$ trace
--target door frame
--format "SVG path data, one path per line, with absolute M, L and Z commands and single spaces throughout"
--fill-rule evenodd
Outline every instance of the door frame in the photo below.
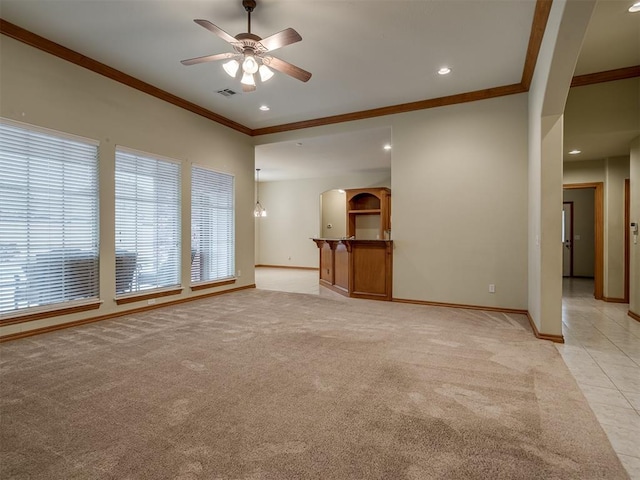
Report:
M 574 201 L 563 201 L 563 205 L 569 205 L 570 214 L 569 237 L 570 244 L 569 253 L 569 278 L 572 278 L 574 275 L 574 256 L 573 252 L 574 242 L 574 223 L 573 219 L 574 209 Z
M 594 197 L 594 231 L 595 238 L 594 259 L 594 299 L 603 300 L 604 260 L 604 182 L 589 182 L 587 183 L 563 184 L 563 190 L 584 189 L 595 188 Z

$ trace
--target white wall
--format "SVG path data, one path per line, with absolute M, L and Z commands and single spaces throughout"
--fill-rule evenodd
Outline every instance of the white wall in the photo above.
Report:
M 108 314 L 141 306 L 139 302 L 120 306 L 115 305 L 115 263 L 114 164 L 115 146 L 120 145 L 182 161 L 183 193 L 182 223 L 183 239 L 183 291 L 182 295 L 159 298 L 156 303 L 193 296 L 188 286 L 190 213 L 190 169 L 192 162 L 235 175 L 236 201 L 236 268 L 243 273 L 235 285 L 217 288 L 221 290 L 254 284 L 254 224 L 251 212 L 253 208 L 254 149 L 250 138 L 206 119 L 4 36 L 0 36 L 1 57 L 0 80 L 0 113 L 3 117 L 51 129 L 99 140 L 100 214 L 100 297 L 103 302 L 100 308 L 84 314 L 77 314 L 1 327 L 1 335 L 72 321 L 91 316 Z M 208 293 L 216 289 L 198 292 Z
M 285 181 L 260 182 L 260 200 L 268 212 L 268 216 L 256 220 L 257 244 L 256 264 L 265 265 L 308 267 L 317 268 L 319 260 L 318 248 L 310 238 L 321 236 L 320 203 L 320 195 L 327 190 L 371 187 L 375 186 L 390 187 L 390 172 L 379 172 L 370 174 L 359 174 L 343 176 Z
M 255 141 L 262 143 L 279 142 L 391 124 L 393 140 L 391 188 L 392 192 L 392 237 L 394 241 L 393 294 L 394 298 L 522 309 L 527 307 L 526 227 L 527 221 L 527 96 L 523 94 L 384 117 L 258 137 Z M 261 199 L 278 204 L 295 211 L 290 217 L 281 219 L 274 225 L 261 224 L 260 264 L 288 262 L 288 254 L 276 244 L 295 241 L 302 247 L 296 252 L 291 245 L 292 261 L 298 254 L 317 266 L 317 248 L 308 238 L 318 233 L 318 194 L 329 188 L 349 188 L 384 185 L 378 182 L 346 184 L 337 179 L 330 184 L 316 187 L 311 199 L 305 192 L 313 190 L 305 183 L 287 185 L 283 182 L 270 182 L 261 189 Z M 489 283 L 496 284 L 496 294 L 488 293 Z M 265 228 L 272 229 L 269 238 L 265 238 Z

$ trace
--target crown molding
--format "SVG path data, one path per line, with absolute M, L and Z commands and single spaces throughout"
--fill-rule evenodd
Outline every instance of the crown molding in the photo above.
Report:
M 245 134 L 251 135 L 251 129 L 202 107 L 111 67 L 29 31 L 0 18 L 0 33 L 21 42 L 99 74 L 140 91 L 221 124 Z
M 571 83 L 571 87 L 577 87 L 601 83 L 632 78 L 640 77 L 640 65 L 627 67 L 578 76 L 574 76 Z
M 521 82 L 516 84 L 501 86 L 470 92 L 366 110 L 255 129 L 243 125 L 113 68 L 20 27 L 0 18 L 0 33 L 21 42 L 155 97 L 249 136 L 257 136 L 390 115 L 487 99 L 528 92 L 532 79 L 553 0 L 537 0 L 534 15 Z M 574 77 L 571 86 L 576 87 L 640 76 L 640 65 Z

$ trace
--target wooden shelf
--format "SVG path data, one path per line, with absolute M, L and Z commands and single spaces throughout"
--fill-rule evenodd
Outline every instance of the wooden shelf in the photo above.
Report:
M 346 207 L 348 220 L 347 225 L 347 234 L 350 238 L 354 236 L 358 239 L 381 239 L 389 238 L 390 222 L 390 202 L 391 192 L 389 188 L 383 187 L 371 187 L 373 188 L 352 189 L 346 190 L 346 199 L 347 203 Z M 365 228 L 364 237 L 357 232 L 358 217 L 363 222 L 366 216 Z M 379 220 L 374 219 L 377 214 L 379 216 Z
M 379 214 L 381 213 L 381 209 L 364 209 L 360 210 L 349 210 L 348 213 L 353 215 L 354 214 Z

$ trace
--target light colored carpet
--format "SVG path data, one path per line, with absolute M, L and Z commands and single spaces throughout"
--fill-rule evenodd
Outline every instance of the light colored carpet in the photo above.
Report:
M 293 479 L 628 479 L 606 437 L 553 345 L 534 338 L 523 316 L 358 300 L 340 301 L 317 296 L 257 290 L 248 290 L 2 344 L 1 348 L 0 479 L 230 479 L 234 480 Z

